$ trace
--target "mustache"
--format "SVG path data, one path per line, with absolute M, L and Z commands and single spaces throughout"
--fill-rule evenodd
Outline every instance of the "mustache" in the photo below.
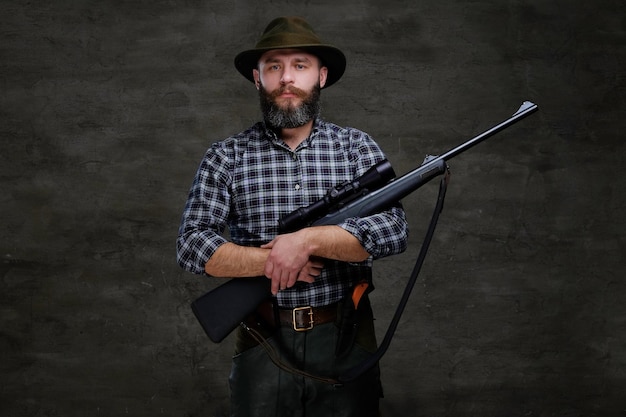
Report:
M 298 98 L 303 99 L 307 98 L 308 94 L 307 92 L 303 90 L 293 86 L 283 86 L 273 91 L 268 93 L 270 98 L 274 99 L 285 93 L 295 94 Z

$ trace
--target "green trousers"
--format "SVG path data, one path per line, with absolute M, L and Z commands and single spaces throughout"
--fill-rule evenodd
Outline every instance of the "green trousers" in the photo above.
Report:
M 230 377 L 231 399 L 231 417 L 379 417 L 379 400 L 382 396 L 379 367 L 375 366 L 356 380 L 339 386 L 317 381 L 281 370 L 271 361 L 263 347 L 253 342 L 245 329 L 239 328 L 237 336 L 237 344 Z M 377 348 L 371 309 L 366 314 L 362 315 L 355 343 L 348 356 L 337 359 L 335 353 L 338 328 L 335 323 L 322 324 L 306 332 L 297 332 L 289 327 L 281 327 L 277 334 L 269 337 L 268 341 L 283 353 L 283 357 L 292 364 L 307 372 L 315 375 L 336 377 L 368 357 Z

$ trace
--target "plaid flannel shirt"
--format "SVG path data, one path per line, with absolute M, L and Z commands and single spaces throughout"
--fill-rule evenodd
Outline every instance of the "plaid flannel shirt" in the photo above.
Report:
M 314 203 L 325 195 L 330 188 L 362 175 L 367 169 L 384 159 L 384 154 L 375 142 L 365 133 L 352 128 L 345 128 L 317 119 L 311 135 L 293 151 L 260 121 L 246 131 L 214 144 L 208 149 L 198 169 L 185 207 L 177 241 L 177 258 L 180 265 L 190 272 L 204 274 L 205 264 L 219 246 L 227 242 L 224 232 L 227 226 L 232 242 L 245 246 L 259 246 L 272 240 L 278 233 L 278 219 L 296 209 Z M 338 225 L 354 235 L 371 256 L 366 262 L 350 263 L 327 260 L 320 276 L 311 284 L 299 283 L 292 288 L 278 292 L 278 302 L 281 307 L 324 306 L 340 300 L 362 275 L 371 271 L 372 259 L 399 253 L 406 249 L 408 230 L 404 210 L 400 206 L 363 218 L 350 218 Z

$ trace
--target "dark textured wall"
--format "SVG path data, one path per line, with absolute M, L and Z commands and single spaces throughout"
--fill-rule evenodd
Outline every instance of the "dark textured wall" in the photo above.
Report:
M 450 162 L 452 181 L 435 240 L 396 337 L 382 363 L 386 397 L 383 403 L 384 416 L 616 416 L 625 414 L 626 362 L 624 141 L 626 58 L 626 8 L 623 1 L 541 0 L 305 1 L 13 1 L 0 3 L 0 184 L 1 416 L 226 416 L 231 340 L 216 346 L 208 340 L 190 312 L 189 303 L 217 282 L 182 272 L 175 263 L 174 241 L 186 194 L 201 155 L 211 142 L 244 129 L 259 118 L 255 89 L 235 71 L 231 61 L 238 51 L 252 47 L 267 21 L 280 14 L 305 15 L 325 39 L 345 50 L 350 65 L 342 81 L 322 93 L 326 119 L 363 129 L 378 139 L 399 174 L 417 166 L 426 154 L 442 153 L 512 114 L 525 99 L 539 104 L 539 112 Z M 406 254 L 378 262 L 374 300 L 381 334 L 388 323 L 413 264 L 436 193 L 434 182 L 404 200 L 412 230 L 411 247 Z

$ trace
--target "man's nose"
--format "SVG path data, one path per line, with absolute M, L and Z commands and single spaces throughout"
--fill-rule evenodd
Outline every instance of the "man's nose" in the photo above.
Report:
M 293 83 L 293 74 L 291 69 L 287 67 L 288 68 L 284 68 L 282 74 L 280 82 L 283 84 Z

